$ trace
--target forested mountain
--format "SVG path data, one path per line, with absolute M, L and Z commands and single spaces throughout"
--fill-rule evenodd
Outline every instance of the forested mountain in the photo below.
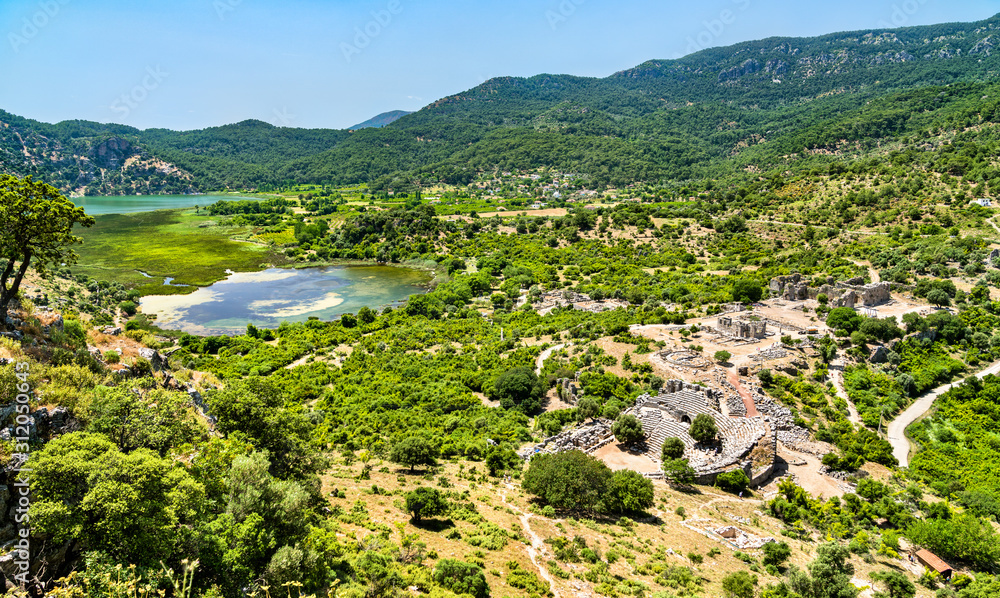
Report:
M 556 75 L 496 78 L 470 90 L 437 101 L 382 128 L 343 131 L 282 128 L 254 121 L 196 131 L 138 130 L 131 127 L 75 121 L 49 125 L 0 112 L 0 170 L 42 176 L 66 190 L 81 193 L 118 193 L 265 189 L 289 183 L 371 183 L 376 188 L 401 187 L 417 180 L 465 183 L 479 173 L 499 169 L 548 167 L 589 176 L 595 186 L 620 185 L 636 181 L 683 181 L 696 178 L 722 178 L 750 170 L 766 170 L 784 162 L 789 155 L 857 140 L 871 147 L 920 132 L 935 115 L 988 95 L 1000 61 L 994 46 L 1000 42 L 1000 14 L 986 21 L 832 34 L 814 38 L 774 38 L 701 51 L 677 60 L 653 60 L 603 79 Z M 956 93 L 956 83 L 971 84 Z

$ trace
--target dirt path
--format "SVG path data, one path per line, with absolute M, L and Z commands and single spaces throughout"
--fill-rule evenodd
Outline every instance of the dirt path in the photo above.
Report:
M 507 496 L 506 491 L 501 492 L 502 502 L 508 505 L 519 514 L 519 520 L 531 542 L 527 547 L 528 555 L 532 563 L 537 569 L 540 575 L 550 586 L 554 598 L 560 598 L 559 590 L 557 590 L 555 581 L 547 569 L 539 563 L 538 555 L 544 551 L 544 542 L 534 531 L 530 525 L 531 513 L 526 513 L 507 501 Z M 514 487 L 508 484 L 509 489 Z
M 565 348 L 566 344 L 558 344 L 543 351 L 538 357 L 536 361 L 536 374 L 539 375 L 541 374 L 544 363 L 551 355 L 554 352 Z
M 793 450 L 783 444 L 779 443 L 779 452 L 788 464 L 788 471 L 795 475 L 796 482 L 799 486 L 808 491 L 814 496 L 820 498 L 826 498 L 845 495 L 846 491 L 832 478 L 820 474 L 819 470 L 822 466 L 821 460 L 814 456 Z M 799 465 L 794 461 L 804 461 L 804 465 Z
M 954 384 L 945 384 L 925 394 L 919 398 L 907 409 L 889 424 L 887 433 L 888 439 L 893 448 L 893 453 L 899 462 L 900 467 L 907 467 L 911 444 L 905 433 L 905 428 L 928 412 L 936 399 L 951 388 Z M 1000 372 L 1000 361 L 997 361 L 975 375 L 979 378 Z
M 1000 227 L 994 222 L 992 218 L 985 220 L 998 232 L 996 233 L 1000 234 Z
M 746 417 L 755 417 L 760 414 L 757 410 L 751 393 L 741 383 L 738 373 L 726 369 L 727 379 L 731 386 L 736 389 L 743 401 L 746 409 Z
M 849 421 L 860 426 L 864 426 L 861 420 L 855 405 L 848 396 L 844 383 L 842 370 L 838 369 L 831 369 L 830 373 L 837 396 L 845 400 L 849 411 Z M 839 364 L 842 368 L 844 364 Z

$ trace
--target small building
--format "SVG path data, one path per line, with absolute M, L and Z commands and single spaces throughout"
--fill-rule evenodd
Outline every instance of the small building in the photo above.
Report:
M 939 557 L 925 549 L 920 549 L 915 555 L 917 560 L 926 567 L 939 573 L 943 579 L 950 579 L 953 569 Z
M 983 207 L 992 207 L 991 204 L 991 200 L 987 198 L 980 198 L 973 200 L 972 204 L 973 203 L 979 205 Z

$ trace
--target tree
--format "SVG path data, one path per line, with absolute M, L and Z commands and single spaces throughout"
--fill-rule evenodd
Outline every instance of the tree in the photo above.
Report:
M 499 376 L 493 386 L 492 399 L 500 401 L 502 407 L 506 409 L 517 409 L 527 415 L 533 414 L 539 411 L 541 407 L 541 398 L 544 390 L 538 377 L 530 367 L 524 366 L 519 366 L 506 371 Z
M 441 559 L 437 564 L 433 573 L 434 581 L 449 590 L 459 595 L 467 594 L 477 598 L 489 598 L 489 587 L 482 569 L 476 565 L 453 559 Z
M 700 443 L 707 443 L 715 440 L 718 434 L 718 429 L 714 419 L 710 416 L 703 413 L 696 416 L 689 429 L 689 433 L 694 440 Z
M 654 488 L 651 480 L 632 470 L 621 470 L 614 473 L 609 484 L 605 507 L 608 512 L 619 513 L 640 512 L 654 505 Z
M 726 472 L 720 473 L 716 479 L 716 483 L 722 490 L 733 493 L 742 492 L 748 488 L 750 481 L 745 472 L 741 469 L 737 468 Z
M 893 570 L 885 570 L 887 571 L 876 572 L 871 575 L 873 581 L 877 581 L 885 585 L 888 598 L 914 598 L 916 591 L 915 585 L 902 572 Z
M 941 307 L 950 305 L 950 298 L 948 294 L 944 289 L 937 288 L 929 290 L 926 296 L 927 300 L 932 304 Z
M 779 568 L 791 555 L 791 550 L 789 545 L 785 542 L 768 542 L 761 547 L 764 554 L 762 561 L 765 565 L 772 565 Z
M 585 398 L 580 400 L 577 406 L 577 419 L 580 421 L 585 421 L 588 419 L 596 417 L 600 414 L 600 405 L 593 399 L 589 398 Z
M 695 472 L 687 459 L 672 459 L 663 461 L 661 467 L 667 479 L 677 485 L 687 486 L 694 482 Z
M 410 512 L 413 520 L 418 523 L 425 517 L 432 517 L 446 513 L 448 509 L 448 504 L 444 496 L 437 488 L 419 487 L 412 491 L 408 492 L 404 495 L 406 512 Z
M 492 447 L 488 450 L 485 462 L 488 469 L 491 475 L 495 476 L 501 471 L 515 468 L 520 469 L 521 459 L 515 451 L 508 447 Z
M 621 443 L 626 444 L 631 444 L 640 441 L 646 437 L 641 423 L 633 414 L 624 414 L 619 416 L 612 427 L 612 432 L 617 440 Z
M 753 598 L 757 581 L 757 577 L 745 571 L 738 571 L 727 575 L 722 580 L 722 586 L 725 593 L 728 598 Z
M 436 451 L 434 446 L 426 439 L 420 436 L 410 436 L 398 442 L 392 447 L 389 458 L 392 462 L 409 467 L 412 473 L 417 465 L 434 465 L 436 462 Z
M 577 450 L 550 454 L 543 454 L 533 457 L 524 476 L 522 486 L 524 490 L 538 497 L 544 502 L 557 508 L 576 509 L 593 512 L 601 510 L 604 496 L 612 477 L 612 472 L 605 464 L 593 457 Z
M 750 303 L 758 301 L 762 298 L 763 292 L 761 284 L 755 280 L 741 279 L 733 283 L 732 295 L 735 302 Z
M 683 457 L 685 447 L 683 441 L 676 437 L 669 437 L 664 440 L 662 448 L 662 461 L 666 461 L 672 459 L 679 459 Z
M 0 263 L 6 262 L 0 274 L 0 322 L 6 318 L 10 301 L 17 295 L 26 272 L 31 264 L 41 276 L 46 275 L 50 267 L 76 263 L 77 255 L 68 247 L 83 241 L 71 234 L 75 223 L 89 228 L 96 221 L 60 193 L 58 189 L 42 182 L 34 182 L 31 176 L 22 179 L 9 175 L 0 175 Z
M 858 330 L 863 320 L 864 319 L 851 308 L 845 307 L 839 307 L 831 310 L 827 316 L 826 322 L 829 327 L 834 330 L 844 330 L 850 333 Z
M 715 352 L 714 357 L 717 362 L 722 363 L 726 363 L 733 356 L 730 352 L 723 350 Z
M 833 338 L 828 335 L 822 338 L 817 344 L 817 349 L 819 353 L 821 361 L 825 364 L 829 364 L 836 356 L 837 352 L 837 347 Z
M 858 595 L 859 591 L 850 581 L 854 573 L 854 566 L 848 561 L 850 554 L 848 548 L 834 543 L 828 543 L 819 546 L 816 551 L 817 555 L 816 559 L 808 565 L 810 575 L 800 571 L 790 576 L 789 583 L 794 591 L 806 598 L 854 598 Z

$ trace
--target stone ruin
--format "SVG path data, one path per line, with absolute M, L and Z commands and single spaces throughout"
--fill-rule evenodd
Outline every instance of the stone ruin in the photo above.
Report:
M 580 450 L 587 453 L 593 452 L 614 440 L 611 430 L 612 421 L 601 418 L 590 423 L 579 426 L 550 437 L 535 445 L 530 445 L 518 453 L 522 458 L 527 459 L 536 454 L 552 454 L 572 450 Z
M 993 249 L 989 254 L 986 260 L 986 266 L 995 268 L 1000 267 L 1000 249 Z
M 575 379 L 567 378 L 561 378 L 557 380 L 557 386 L 560 398 L 565 402 L 576 405 L 578 399 L 578 394 L 579 390 Z
M 764 544 L 777 542 L 773 537 L 757 537 L 735 526 L 727 526 L 713 530 L 708 530 L 723 538 L 736 548 L 741 550 L 762 548 Z
M 761 339 L 766 337 L 766 321 L 755 321 L 727 316 L 718 317 L 717 324 L 717 330 L 722 334 L 736 337 L 742 339 Z
M 803 301 L 807 299 L 815 299 L 821 294 L 827 295 L 830 299 L 830 307 L 848 307 L 853 308 L 859 303 L 864 306 L 872 306 L 884 304 L 891 300 L 891 284 L 887 282 L 881 282 L 862 285 L 863 279 L 857 278 L 835 283 L 832 278 L 827 278 L 827 283 L 819 287 L 811 287 L 803 281 L 801 275 L 797 273 L 791 275 L 772 278 L 768 285 L 773 294 L 777 295 L 788 301 Z

